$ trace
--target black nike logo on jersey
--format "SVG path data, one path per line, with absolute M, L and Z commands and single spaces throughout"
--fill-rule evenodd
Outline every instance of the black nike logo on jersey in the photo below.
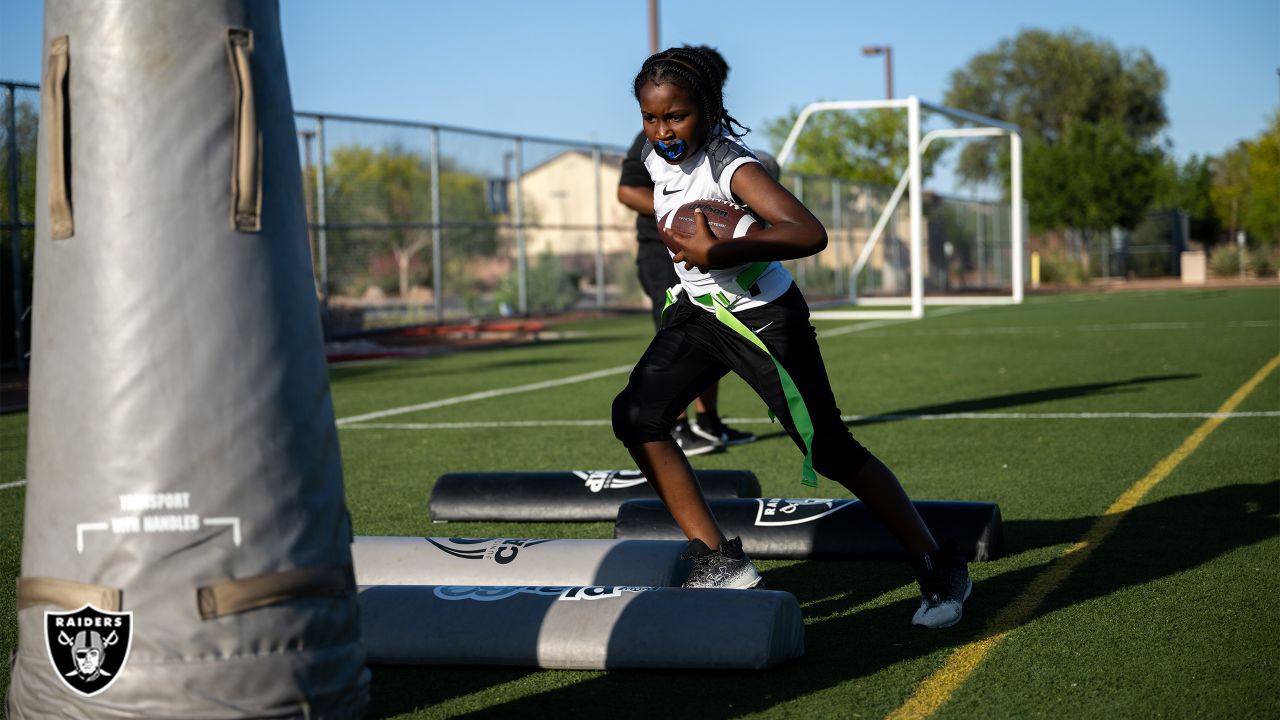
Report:
M 682 191 L 681 189 L 677 189 L 669 191 L 663 186 L 662 191 L 662 195 L 669 195 L 677 193 Z

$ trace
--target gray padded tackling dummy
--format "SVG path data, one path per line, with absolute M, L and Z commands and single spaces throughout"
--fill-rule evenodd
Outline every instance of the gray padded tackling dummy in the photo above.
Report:
M 691 562 L 679 558 L 687 543 L 682 540 L 624 540 L 485 538 L 357 537 L 352 548 L 357 583 L 361 585 L 620 585 L 680 586 L 691 571 Z
M 859 501 L 847 499 L 801 499 L 764 498 L 708 500 L 708 506 L 727 537 L 740 536 L 746 553 L 757 558 L 812 558 L 880 560 L 907 559 L 902 546 L 875 515 Z M 1003 528 L 999 507 L 991 503 L 940 501 L 914 501 L 914 505 L 939 543 L 953 542 L 969 561 L 983 561 L 998 558 L 1002 552 Z M 634 539 L 677 539 L 685 536 L 661 501 L 636 500 L 625 502 L 619 510 L 615 527 L 615 537 Z
M 21 575 L 18 586 L 18 641 L 7 701 L 11 718 L 354 718 L 362 716 L 368 697 L 341 469 L 309 252 L 297 144 L 276 3 L 272 0 L 47 0 L 39 148 L 28 472 Z
M 359 589 L 363 632 L 370 664 L 519 666 L 566 669 L 763 669 L 804 655 L 804 625 L 797 599 L 789 593 L 764 590 L 721 590 L 606 586 L 582 587 L 375 586 Z

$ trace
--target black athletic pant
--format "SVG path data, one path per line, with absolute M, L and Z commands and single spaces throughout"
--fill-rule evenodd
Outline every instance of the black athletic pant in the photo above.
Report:
M 613 400 L 613 425 L 615 436 L 627 446 L 667 439 L 677 416 L 704 388 L 733 370 L 760 395 L 803 453 L 806 447 L 793 422 L 778 373 L 770 357 L 681 292 L 678 301 L 663 313 L 661 328 L 633 370 L 625 389 Z M 836 404 L 809 317 L 808 305 L 795 285 L 772 303 L 733 314 L 758 336 L 791 377 L 803 397 L 814 427 L 813 466 L 818 473 L 837 480 L 854 476 L 871 454 L 850 433 Z
M 667 290 L 676 285 L 679 281 L 674 265 L 664 246 L 659 245 L 656 250 L 642 246 L 637 256 L 637 274 L 642 288 L 651 301 L 655 329 L 661 329 L 661 317 Z

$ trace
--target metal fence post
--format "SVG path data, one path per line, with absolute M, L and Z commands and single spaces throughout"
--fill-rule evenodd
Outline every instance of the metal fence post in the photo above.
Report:
M 603 222 L 601 168 L 602 160 L 600 146 L 592 146 L 592 154 L 595 182 L 595 221 L 596 243 L 596 304 L 598 310 L 604 310 L 606 304 L 605 281 L 605 270 L 603 228 Z
M 327 156 L 323 116 L 316 116 L 315 121 L 318 155 L 316 167 L 317 175 L 316 205 L 317 233 L 317 243 L 320 277 L 321 313 L 324 336 L 327 340 L 331 334 L 330 311 L 330 294 L 327 246 L 327 216 L 326 212 L 327 198 L 326 172 Z
M 444 319 L 442 230 L 441 225 L 441 194 L 439 148 L 439 129 L 433 127 L 430 134 L 431 150 L 431 192 L 432 214 L 432 258 L 433 262 L 432 289 L 437 323 L 443 323 Z
M 16 94 L 14 85 L 6 83 L 5 88 L 8 159 L 7 165 L 10 236 L 12 267 L 14 339 L 15 345 L 15 359 L 19 373 L 26 369 L 25 352 L 26 346 L 22 320 L 24 295 L 22 278 L 21 233 L 18 184 L 19 180 L 19 162 L 17 145 L 16 106 Z
M 832 240 L 835 252 L 835 270 L 833 278 L 832 295 L 839 295 L 842 291 L 842 276 L 846 274 L 843 264 L 843 254 L 841 250 L 842 210 L 842 204 L 840 195 L 842 191 L 842 185 L 839 179 L 833 177 L 831 184 Z
M 517 137 L 514 142 L 515 184 L 515 228 L 517 260 L 518 300 L 518 310 L 521 315 L 529 315 L 527 265 L 525 242 L 525 231 L 523 211 L 522 190 L 523 161 L 522 154 L 523 144 L 522 139 Z
M 806 286 L 806 267 L 810 258 L 801 258 L 796 261 L 797 279 L 798 285 L 807 292 L 808 288 Z M 804 176 L 796 173 L 795 178 L 796 197 L 803 205 L 804 201 Z

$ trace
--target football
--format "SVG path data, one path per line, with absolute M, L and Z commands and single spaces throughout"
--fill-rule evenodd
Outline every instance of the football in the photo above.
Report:
M 693 234 L 697 228 L 694 209 L 701 209 L 705 215 L 712 234 L 719 240 L 724 240 L 743 237 L 763 227 L 745 208 L 733 203 L 716 199 L 701 199 L 681 205 L 658 220 L 661 227 L 685 234 Z M 682 249 L 670 243 L 666 244 L 674 254 Z

